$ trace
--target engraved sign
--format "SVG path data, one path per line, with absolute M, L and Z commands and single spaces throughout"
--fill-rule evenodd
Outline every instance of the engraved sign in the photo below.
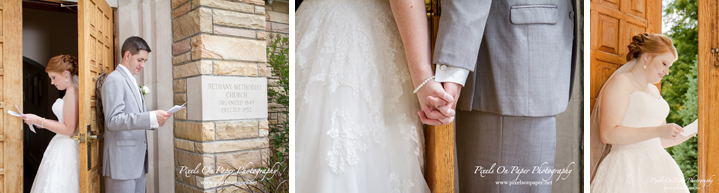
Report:
M 187 79 L 187 115 L 189 120 L 221 120 L 238 119 L 267 118 L 267 102 L 267 81 L 266 77 L 241 77 L 219 76 L 201 76 Z

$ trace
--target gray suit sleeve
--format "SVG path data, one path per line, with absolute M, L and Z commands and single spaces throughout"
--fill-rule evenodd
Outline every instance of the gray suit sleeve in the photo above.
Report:
M 451 66 L 463 68 L 474 72 L 481 42 L 492 2 L 489 0 L 442 0 L 442 10 L 434 53 L 433 64 L 445 64 Z
M 127 90 L 124 86 L 125 83 L 120 80 L 108 76 L 106 81 L 102 87 L 102 103 L 105 114 L 105 120 L 107 125 L 106 129 L 113 131 L 142 130 L 147 130 L 151 129 L 151 125 L 150 121 L 149 112 L 139 113 L 124 113 L 125 106 L 124 94 Z

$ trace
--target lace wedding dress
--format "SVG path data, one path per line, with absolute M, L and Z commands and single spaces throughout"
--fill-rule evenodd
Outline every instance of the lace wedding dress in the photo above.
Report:
M 44 154 L 40 165 L 32 186 L 31 193 L 75 193 L 79 192 L 79 166 L 78 161 L 79 157 L 78 148 L 78 141 L 68 136 L 60 134 L 56 134 L 51 140 Z M 63 122 L 63 111 L 64 101 L 58 98 L 53 105 L 52 110 L 60 122 Z
M 400 36 L 388 0 L 305 0 L 296 13 L 296 100 L 295 165 L 296 193 L 341 192 L 345 193 L 360 192 L 429 192 L 422 173 L 423 161 L 423 131 L 417 113 L 420 109 L 412 85 Z
M 627 145 L 613 145 L 610 152 L 603 160 L 598 167 L 593 181 L 591 185 L 591 193 L 616 192 L 689 192 L 682 173 L 676 162 L 661 145 L 660 138 L 654 138 L 644 141 Z M 629 127 L 642 127 L 657 126 L 663 124 L 669 112 L 669 107 L 666 101 L 662 98 L 657 98 L 645 92 L 638 91 L 630 94 L 628 104 L 622 125 Z

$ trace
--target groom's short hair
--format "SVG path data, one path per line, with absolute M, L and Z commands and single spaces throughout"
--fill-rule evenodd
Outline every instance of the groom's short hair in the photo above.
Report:
M 140 50 L 144 50 L 148 52 L 151 52 L 151 50 L 148 44 L 147 44 L 145 40 L 140 37 L 137 36 L 133 36 L 126 39 L 123 44 L 121 51 L 122 56 L 124 57 L 125 52 L 129 51 L 132 55 L 136 55 Z

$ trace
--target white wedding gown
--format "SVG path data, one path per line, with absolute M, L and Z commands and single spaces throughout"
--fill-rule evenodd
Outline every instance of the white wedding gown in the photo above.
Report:
M 677 192 L 689 192 L 680 169 L 674 160 L 662 146 L 659 137 L 628 145 L 613 145 L 610 152 L 603 160 L 598 167 L 593 181 L 591 185 L 591 193 L 604 193 L 627 192 L 638 193 Z M 630 94 L 628 104 L 622 125 L 629 127 L 645 127 L 662 125 L 669 112 L 669 106 L 663 98 L 656 98 L 645 92 L 638 91 Z
M 295 165 L 296 193 L 332 192 L 353 193 L 378 192 L 410 192 L 414 193 L 429 192 L 422 172 L 423 162 L 423 137 L 422 126 L 417 113 L 420 109 L 412 85 L 401 39 L 388 0 L 305 0 L 296 13 L 296 100 Z
M 32 186 L 31 193 L 75 193 L 79 192 L 79 166 L 78 161 L 79 157 L 78 148 L 78 141 L 68 136 L 60 134 L 56 134 L 51 140 L 44 154 L 40 165 Z M 53 105 L 52 110 L 60 122 L 63 122 L 63 111 L 64 101 L 58 98 Z

